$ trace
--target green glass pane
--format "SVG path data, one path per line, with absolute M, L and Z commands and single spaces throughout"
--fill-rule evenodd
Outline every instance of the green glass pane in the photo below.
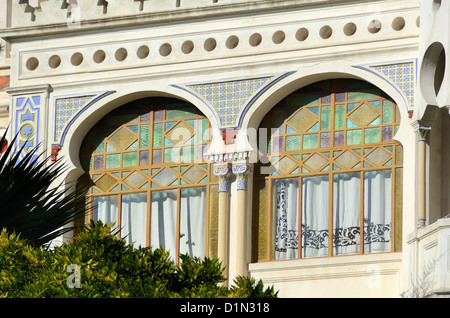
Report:
M 300 150 L 301 144 L 301 136 L 299 135 L 295 136 L 286 136 L 286 146 L 285 151 L 291 151 Z
M 181 161 L 184 162 L 191 162 L 194 160 L 195 152 L 195 147 L 193 146 L 189 146 L 191 147 L 182 147 L 181 150 Z
M 345 125 L 345 105 L 343 104 L 338 104 L 337 106 L 336 104 L 335 115 L 335 129 L 343 129 Z
M 149 134 L 150 128 L 149 130 L 149 125 L 141 125 L 140 130 L 140 148 L 148 148 L 149 146 Z
M 199 125 L 198 129 L 199 133 L 198 138 L 198 142 L 206 142 L 208 139 L 208 123 L 207 119 L 200 119 L 199 121 Z
M 119 154 L 108 154 L 110 155 L 106 155 L 106 169 L 109 169 L 120 168 L 120 163 L 121 155 Z
M 329 130 L 330 128 L 330 106 L 323 106 L 321 109 L 321 130 Z
M 388 124 L 393 123 L 394 118 L 393 117 L 393 108 L 394 106 L 392 102 L 388 100 L 385 100 L 383 103 L 383 116 L 382 123 L 384 124 Z
M 356 101 L 363 100 L 374 99 L 379 98 L 380 93 L 378 89 L 365 89 L 367 90 L 363 90 L 354 92 L 348 92 L 347 97 L 348 95 L 347 100 L 350 101 Z
M 156 123 L 158 124 L 154 124 L 154 128 L 153 145 L 155 147 L 161 147 L 162 145 L 163 132 L 163 128 L 162 123 Z
M 195 108 L 191 108 L 185 109 L 187 108 L 183 109 L 175 109 L 177 110 L 167 109 L 166 112 L 166 120 L 178 119 L 183 118 L 188 118 L 195 117 L 196 115 L 196 110 Z
M 127 150 L 131 150 L 138 149 L 138 142 L 137 140 L 127 148 Z
M 318 148 L 319 143 L 319 139 L 318 134 L 310 134 L 308 135 L 304 135 L 303 140 L 303 149 L 309 149 Z
M 351 145 L 360 144 L 362 143 L 362 130 L 360 129 L 356 129 L 358 130 L 351 130 L 347 131 L 347 145 Z
M 178 148 L 172 148 L 168 149 L 165 149 L 164 152 L 164 163 L 180 162 L 179 161 L 179 152 Z
M 382 141 L 380 139 L 380 129 L 378 128 L 367 128 L 369 129 L 365 129 L 364 136 L 364 142 L 365 144 L 378 142 Z
M 137 152 L 131 152 L 127 153 L 124 153 L 123 156 L 123 167 L 129 167 L 136 166 L 137 164 Z

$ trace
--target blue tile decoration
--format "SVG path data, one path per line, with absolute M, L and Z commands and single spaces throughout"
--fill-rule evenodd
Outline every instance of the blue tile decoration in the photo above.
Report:
M 255 77 L 247 77 L 227 79 L 212 82 L 202 83 L 197 83 L 177 85 L 171 85 L 174 87 L 185 90 L 198 98 L 214 112 L 220 128 L 239 128 L 243 116 L 252 103 L 266 90 L 271 86 L 283 78 L 293 73 L 292 71 L 280 74 L 268 74 Z
M 20 97 L 16 99 L 15 112 L 15 123 L 17 138 L 15 142 L 15 151 L 23 147 L 23 150 L 20 155 L 21 159 L 29 152 L 35 148 L 39 144 L 40 131 L 39 127 L 41 112 L 40 113 L 41 101 L 41 95 L 34 96 Z M 33 160 L 37 159 L 38 154 L 36 154 Z
M 114 92 L 115 91 L 104 91 L 102 92 L 94 92 L 77 95 L 66 95 L 54 97 L 54 102 L 55 118 L 54 127 L 53 144 L 62 145 L 66 131 L 74 120 L 87 108 L 100 99 Z
M 408 108 L 407 111 L 410 112 L 414 110 L 414 95 L 417 78 L 417 59 L 408 59 L 410 60 L 405 60 L 386 62 L 374 64 L 359 65 L 355 67 L 367 70 L 381 77 L 387 81 L 403 95 Z

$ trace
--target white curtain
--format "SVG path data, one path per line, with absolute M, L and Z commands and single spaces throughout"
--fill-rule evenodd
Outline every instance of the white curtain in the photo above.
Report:
M 136 246 L 146 246 L 147 211 L 147 192 L 139 193 L 127 194 L 122 196 L 122 204 L 121 227 L 121 237 L 126 239 L 127 244 L 133 243 Z
M 273 181 L 273 185 L 275 210 L 275 259 L 280 260 L 298 258 L 298 178 L 293 178 L 291 179 L 278 179 Z
M 181 189 L 180 216 L 180 254 L 187 254 L 192 257 L 194 256 L 202 258 L 205 256 L 205 237 L 206 215 L 206 187 L 198 187 L 196 188 L 187 188 Z
M 101 221 L 105 224 L 109 224 L 114 223 L 113 229 L 117 229 L 118 221 L 118 195 L 112 195 L 108 196 L 101 196 L 93 198 L 93 221 Z
M 360 202 L 361 189 L 360 172 L 354 173 L 334 174 L 333 189 L 333 255 L 356 254 L 360 252 L 360 213 L 361 209 Z
M 318 176 L 316 177 L 307 177 L 302 179 L 302 257 L 306 258 L 313 257 L 328 256 L 328 234 L 329 188 L 329 176 Z
M 177 223 L 177 191 L 175 188 L 174 190 L 154 191 L 151 197 L 151 239 L 150 244 L 153 249 L 161 247 L 168 251 L 173 260 L 175 260 L 176 254 L 176 243 L 177 235 L 176 231 Z
M 391 251 L 391 221 L 392 181 L 391 170 L 384 170 L 382 171 L 378 171 L 366 172 L 364 175 L 364 195 L 365 199 L 364 206 L 364 253 L 383 252 Z

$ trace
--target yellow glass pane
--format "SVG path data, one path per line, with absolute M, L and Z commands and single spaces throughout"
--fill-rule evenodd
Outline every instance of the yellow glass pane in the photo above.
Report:
M 133 188 L 136 188 L 143 183 L 146 179 L 143 175 L 136 171 L 132 172 L 127 178 L 124 179 L 124 182 L 128 185 Z
M 296 128 L 296 129 L 300 131 L 305 132 L 313 126 L 318 121 L 318 117 L 314 114 L 308 110 L 304 108 L 302 108 L 288 120 L 289 124 Z
M 137 136 L 128 129 L 124 127 L 122 127 L 115 133 L 110 137 L 108 141 L 112 144 L 114 145 L 114 147 L 120 150 L 125 150 L 130 144 L 136 140 L 137 140 Z
M 304 162 L 305 165 L 310 168 L 314 171 L 317 171 L 322 167 L 328 162 L 328 160 L 317 154 L 315 154 L 312 156 Z
M 369 154 L 366 158 L 370 161 L 376 165 L 380 166 L 381 165 L 391 156 L 391 154 L 381 148 L 377 148 Z
M 95 185 L 103 191 L 106 192 L 117 183 L 117 180 L 113 177 L 107 174 L 106 174 L 95 182 Z
M 377 115 L 378 117 L 378 112 L 374 107 L 367 103 L 364 103 L 360 106 L 349 115 L 349 118 L 353 121 L 361 126 L 366 126 L 374 120 Z
M 196 166 L 193 166 L 184 173 L 183 176 L 193 183 L 197 182 L 198 180 L 206 174 L 206 171 Z
M 194 129 L 191 125 L 187 123 L 182 121 L 183 122 L 180 122 L 171 129 L 170 130 L 167 134 L 170 140 L 176 144 L 181 142 L 185 143 L 184 142 L 188 141 L 192 137 L 194 133 Z
M 338 163 L 338 164 L 347 169 L 353 166 L 359 160 L 358 156 L 357 156 L 351 152 L 352 151 L 347 150 L 334 160 Z
M 279 161 L 276 163 L 275 162 L 275 167 L 276 169 L 284 174 L 289 173 L 297 164 L 295 161 L 288 157 L 284 157 Z

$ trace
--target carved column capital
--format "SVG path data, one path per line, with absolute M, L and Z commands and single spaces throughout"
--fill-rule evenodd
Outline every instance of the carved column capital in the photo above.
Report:
M 214 165 L 214 174 L 219 180 L 219 192 L 228 191 L 230 191 L 230 179 L 232 172 L 231 174 L 232 169 L 230 164 L 228 163 L 219 163 Z
M 247 190 L 248 185 L 247 182 L 247 178 L 249 174 L 253 173 L 253 166 L 246 162 L 241 162 L 243 163 L 235 162 L 237 163 L 233 163 L 233 172 L 236 176 L 237 186 L 237 190 Z
M 412 123 L 412 124 L 414 128 L 414 131 L 418 138 L 418 141 L 427 141 L 428 136 L 430 131 L 431 131 L 431 123 L 418 120 Z

